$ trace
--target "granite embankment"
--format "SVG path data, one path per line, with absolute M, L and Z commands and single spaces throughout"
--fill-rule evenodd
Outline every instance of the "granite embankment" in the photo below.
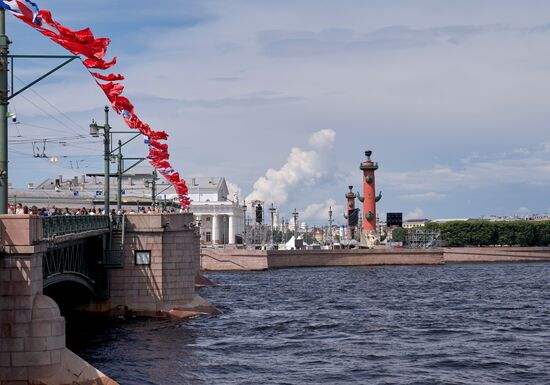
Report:
M 488 247 L 486 248 L 459 248 L 413 249 L 388 248 L 372 249 L 330 250 L 271 250 L 267 251 L 257 250 L 229 249 L 201 249 L 201 269 L 208 271 L 243 271 L 266 270 L 272 268 L 347 266 L 404 265 L 430 265 L 450 263 L 486 263 L 509 262 L 550 262 L 550 247 L 531 248 L 513 247 Z

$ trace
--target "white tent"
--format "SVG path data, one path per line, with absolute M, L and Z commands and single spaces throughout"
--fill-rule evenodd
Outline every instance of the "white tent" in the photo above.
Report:
M 300 237 L 296 238 L 295 236 L 292 236 L 285 246 L 287 250 L 294 250 L 303 248 L 304 242 L 303 244 L 303 239 Z

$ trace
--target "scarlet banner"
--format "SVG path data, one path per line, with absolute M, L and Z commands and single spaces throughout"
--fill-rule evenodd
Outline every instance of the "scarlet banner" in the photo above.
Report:
M 0 5 L 17 17 L 72 53 L 81 56 L 82 62 L 96 82 L 102 89 L 116 112 L 122 116 L 128 127 L 135 129 L 149 139 L 149 153 L 148 158 L 152 166 L 158 170 L 173 185 L 178 196 L 179 202 L 182 208 L 188 207 L 190 203 L 188 196 L 188 190 L 185 180 L 181 178 L 179 173 L 174 170 L 168 160 L 170 156 L 168 150 L 168 145 L 160 142 L 169 139 L 166 132 L 152 130 L 149 125 L 141 121 L 134 112 L 134 107 L 128 98 L 122 95 L 124 88 L 120 81 L 124 80 L 124 76 L 117 74 L 109 74 L 105 75 L 89 70 L 107 70 L 116 64 L 116 57 L 106 62 L 105 57 L 111 39 L 106 38 L 96 38 L 89 28 L 76 31 L 62 25 L 54 20 L 50 11 L 46 10 L 39 10 L 37 5 L 33 2 L 27 1 L 0 1 Z

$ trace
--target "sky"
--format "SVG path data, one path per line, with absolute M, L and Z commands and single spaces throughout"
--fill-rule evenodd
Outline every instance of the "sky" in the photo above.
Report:
M 168 131 L 172 163 L 187 179 L 196 176 L 224 176 L 243 200 L 257 198 L 276 205 L 287 220 L 295 207 L 303 220 L 323 225 L 328 219 L 328 206 L 332 206 L 337 223 L 342 223 L 348 184 L 360 189 L 362 177 L 359 165 L 365 159 L 364 150 L 373 150 L 373 159 L 379 163 L 376 184 L 383 196 L 378 206 L 379 213 L 402 211 L 407 218 L 474 218 L 486 215 L 519 215 L 550 212 L 550 133 L 550 1 L 468 0 L 372 0 L 186 1 L 138 2 L 127 0 L 60 0 L 54 2 L 36 1 L 40 7 L 49 7 L 57 20 L 75 29 L 90 26 L 97 36 L 111 37 L 110 55 L 119 57 L 113 71 L 125 74 L 126 94 L 133 100 L 137 113 L 154 128 Z M 88 125 L 92 118 L 102 122 L 105 97 L 79 62 L 75 62 L 12 101 L 9 111 L 17 113 L 18 123 L 10 126 L 10 181 L 18 187 L 53 176 L 102 172 L 101 141 L 87 137 Z M 6 29 L 12 41 L 12 54 L 64 54 L 63 50 L 9 15 Z M 14 82 L 17 88 L 57 64 L 56 60 L 17 60 Z M 125 149 L 125 156 L 146 156 L 144 143 L 134 143 Z M 122 119 L 113 115 L 110 119 L 115 128 L 124 129 Z M 32 157 L 36 155 L 58 156 L 60 161 L 54 165 L 45 158 Z M 49 139 L 44 152 L 42 141 Z

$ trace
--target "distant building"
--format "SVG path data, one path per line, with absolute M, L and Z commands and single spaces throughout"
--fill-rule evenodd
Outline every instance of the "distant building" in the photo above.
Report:
M 233 197 L 233 201 L 229 197 L 229 192 L 225 178 L 219 177 L 214 178 L 192 178 L 188 181 L 189 195 L 192 201 L 191 206 L 191 210 L 195 216 L 197 223 L 200 223 L 201 239 L 201 243 L 213 245 L 242 243 L 245 225 L 244 220 L 244 207 L 238 203 L 238 196 Z
M 414 228 L 425 227 L 426 223 L 430 222 L 429 221 L 428 219 L 411 219 L 406 221 L 405 221 L 402 226 L 403 228 L 408 229 Z

